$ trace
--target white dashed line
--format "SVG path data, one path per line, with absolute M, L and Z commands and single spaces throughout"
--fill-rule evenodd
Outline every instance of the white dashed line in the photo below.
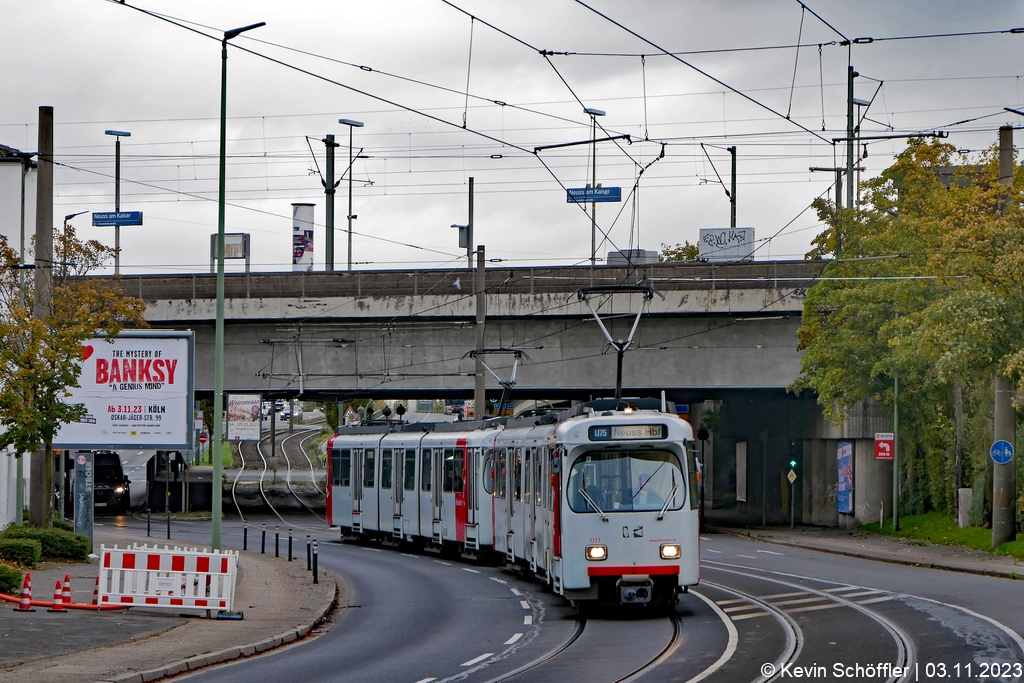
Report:
M 482 572 L 478 572 L 480 571 L 469 568 L 463 568 L 463 570 L 472 573 L 479 574 Z
M 705 541 L 709 541 L 712 539 L 704 537 L 700 537 L 700 540 Z
M 495 653 L 486 653 L 473 659 L 463 663 L 459 666 L 464 667 L 468 667 L 478 663 L 492 656 Z
M 415 559 L 419 559 L 419 556 L 411 554 L 403 553 L 400 554 L 405 557 L 409 557 Z M 433 680 L 435 679 L 431 679 L 429 680 Z
M 757 553 L 761 553 L 779 556 L 783 556 L 785 554 L 778 552 L 766 550 L 756 550 Z
M 737 557 L 740 557 L 750 559 L 758 559 L 757 557 L 753 556 L 745 555 L 741 554 L 737 554 Z
M 860 601 L 857 603 L 861 605 L 873 604 L 890 600 L 894 599 L 894 596 L 889 595 L 881 597 Z
M 414 683 L 430 683 L 433 681 L 437 680 L 436 678 L 432 677 L 428 678 L 425 678 L 420 680 Z
M 515 595 L 520 596 L 523 594 L 515 588 L 511 588 L 511 592 Z
M 528 615 L 523 618 L 525 619 L 524 620 L 523 625 L 528 626 L 532 625 L 533 621 L 533 619 L 532 615 Z
M 518 641 L 523 635 L 522 633 L 515 633 L 509 640 L 505 641 L 504 645 L 511 645 Z
M 523 609 L 527 610 L 531 609 L 529 603 L 525 600 L 521 600 L 520 603 Z
M 503 585 L 507 583 L 507 582 L 499 578 L 495 577 L 490 577 L 489 576 L 490 580 L 503 584 Z
M 856 586 L 840 586 L 840 587 L 825 589 L 824 592 L 841 592 L 859 590 L 864 590 L 860 587 Z
M 362 550 L 373 552 L 383 552 L 382 550 L 373 548 L 361 547 Z
M 707 548 L 703 549 L 702 548 L 702 552 L 706 552 L 720 554 L 723 552 L 721 551 L 715 550 Z
M 446 562 L 438 560 L 434 560 L 434 562 L 441 564 L 445 566 L 451 566 L 451 563 Z

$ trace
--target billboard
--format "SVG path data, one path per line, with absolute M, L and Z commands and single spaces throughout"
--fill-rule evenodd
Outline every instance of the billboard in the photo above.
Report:
M 755 247 L 754 228 L 700 228 L 698 246 L 700 259 L 709 262 L 728 262 L 748 260 L 752 260 Z
M 262 418 L 262 405 L 261 394 L 232 394 L 227 396 L 227 441 L 259 441 Z
M 839 442 L 837 446 L 837 473 L 836 508 L 839 513 L 853 514 L 853 447 L 851 442 Z
M 54 438 L 54 446 L 60 448 L 103 449 L 133 448 L 138 449 L 186 450 L 192 449 L 194 384 L 194 337 L 192 332 L 147 331 L 125 331 L 115 338 L 96 336 L 82 344 L 80 387 L 70 389 L 71 395 L 66 402 L 84 404 L 87 414 L 78 422 L 64 425 Z
M 293 211 L 293 271 L 311 271 L 313 267 L 313 239 L 314 235 L 313 214 L 314 204 L 302 203 L 292 203 Z

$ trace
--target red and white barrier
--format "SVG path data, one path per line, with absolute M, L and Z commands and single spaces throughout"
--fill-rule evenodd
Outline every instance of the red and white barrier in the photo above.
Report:
M 203 550 L 136 545 L 126 549 L 101 547 L 101 555 L 98 593 L 100 605 L 134 606 L 152 608 L 232 610 L 238 559 L 237 551 L 207 552 Z

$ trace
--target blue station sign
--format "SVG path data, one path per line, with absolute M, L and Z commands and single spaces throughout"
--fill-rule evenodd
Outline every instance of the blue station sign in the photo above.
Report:
M 128 226 L 139 226 L 143 225 L 143 211 L 122 211 L 118 212 L 92 212 L 92 226 L 97 227 Z
M 586 188 L 567 188 L 567 203 L 616 203 L 621 202 L 621 187 L 600 187 L 594 188 L 588 187 Z

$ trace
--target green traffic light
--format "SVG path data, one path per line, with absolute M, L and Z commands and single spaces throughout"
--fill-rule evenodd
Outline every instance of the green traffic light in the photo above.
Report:
M 791 460 L 789 464 L 790 464 L 791 467 L 796 467 L 797 464 L 795 460 Z

